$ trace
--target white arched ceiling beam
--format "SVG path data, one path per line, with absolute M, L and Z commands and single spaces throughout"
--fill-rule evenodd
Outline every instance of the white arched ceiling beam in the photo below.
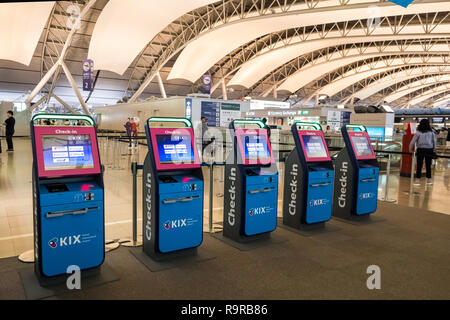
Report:
M 94 60 L 96 69 L 112 71 L 118 74 L 123 75 L 133 61 L 138 55 L 153 38 L 173 21 L 187 13 L 200 7 L 216 2 L 218 0 L 172 0 L 168 1 L 154 0 L 110 0 L 104 8 L 96 24 L 93 32 L 89 49 L 88 57 Z
M 346 104 L 351 98 L 356 98 L 360 100 L 364 100 L 388 88 L 402 83 L 404 87 L 415 86 L 415 85 L 427 83 L 435 81 L 443 76 L 450 76 L 447 74 L 436 74 L 436 67 L 432 68 L 428 67 L 427 68 L 421 67 L 404 70 L 395 73 L 391 73 L 381 77 L 375 81 L 371 78 L 367 78 L 363 80 L 363 83 L 359 82 L 352 85 L 351 92 L 353 92 L 349 95 L 342 93 L 345 98 L 341 99 L 342 104 Z M 450 73 L 450 66 L 447 72 Z
M 433 97 L 449 90 L 450 90 L 450 86 L 449 84 L 445 84 L 440 86 L 439 86 L 432 89 L 428 90 L 423 93 L 419 95 L 414 97 L 414 98 L 409 100 L 407 104 L 411 106 L 417 105 Z
M 380 42 L 384 41 L 420 39 L 450 37 L 450 33 L 442 32 L 450 29 L 450 24 L 441 24 L 438 28 L 433 30 L 433 34 L 424 34 L 422 25 L 412 25 L 404 26 L 399 33 L 394 29 L 389 26 L 385 27 L 379 27 L 368 33 L 368 29 L 360 27 L 348 30 L 344 37 L 340 31 L 327 31 L 324 39 L 324 33 L 314 33 L 302 41 L 298 40 L 292 41 L 287 45 L 282 48 L 279 43 L 274 49 L 262 51 L 256 56 L 242 65 L 230 81 L 228 86 L 238 85 L 247 88 L 253 87 L 256 83 L 272 72 L 295 58 L 313 51 L 320 50 L 329 47 L 371 42 Z M 236 70 L 237 69 L 231 69 L 230 74 Z
M 132 102 L 143 92 L 159 70 L 185 47 L 189 44 L 191 52 L 195 52 L 195 61 L 204 60 L 206 67 L 198 69 L 196 65 L 188 62 L 189 69 L 194 70 L 200 75 L 222 58 L 225 54 L 242 45 L 265 34 L 290 28 L 316 24 L 318 20 L 322 23 L 329 23 L 352 20 L 356 16 L 362 19 L 369 17 L 373 14 L 366 9 L 372 4 L 379 5 L 381 12 L 380 16 L 395 15 L 408 15 L 429 12 L 445 12 L 445 1 L 429 0 L 424 0 L 420 3 L 414 4 L 405 9 L 390 2 L 379 1 L 353 0 L 306 1 L 299 4 L 295 1 L 284 1 L 276 0 L 268 2 L 262 2 L 258 0 L 244 1 L 225 0 L 220 3 L 205 7 L 190 13 L 191 20 L 181 19 L 177 20 L 177 30 L 172 27 L 166 28 L 165 38 L 159 35 L 151 42 L 136 61 L 136 65 L 142 62 L 145 67 L 136 72 L 137 68 L 133 70 L 134 76 L 130 77 L 129 92 L 135 92 L 131 99 Z M 434 22 L 439 14 L 436 14 L 434 19 L 430 16 L 426 30 L 431 30 L 436 26 Z M 222 38 L 216 34 L 212 36 L 212 41 L 204 41 L 206 36 L 210 36 L 217 31 L 225 32 L 226 38 Z M 190 45 L 198 44 L 201 37 L 203 45 L 207 45 L 207 50 L 198 50 Z M 148 50 L 156 45 L 156 53 L 151 54 L 147 60 L 142 58 Z M 239 42 L 230 46 L 229 41 L 230 36 Z M 177 60 L 176 64 L 184 66 L 186 61 L 180 61 L 181 55 Z M 249 30 L 255 34 L 248 35 Z M 221 49 L 224 44 L 226 49 Z M 210 58 L 215 59 L 210 63 Z M 193 82 L 198 78 L 193 77 Z M 201 52 L 201 58 L 197 55 Z M 232 29 L 236 29 L 234 33 Z
M 405 55 L 379 56 L 375 58 L 359 60 L 355 63 L 339 67 L 331 72 L 319 76 L 311 83 L 307 87 L 310 92 L 307 99 L 302 102 L 305 104 L 316 95 L 319 95 L 320 92 L 325 92 L 337 87 L 341 89 L 345 88 L 352 84 L 367 78 L 373 77 L 376 75 L 385 76 L 383 73 L 391 71 L 396 72 L 402 71 L 401 67 L 405 69 L 421 66 L 434 65 L 438 66 L 443 65 L 447 65 L 449 57 L 446 55 L 438 54 L 436 55 L 420 53 Z
M 341 100 L 345 97 L 347 92 L 341 92 L 346 89 L 353 90 L 351 91 L 353 94 L 355 88 L 351 87 L 356 83 L 374 75 L 370 73 L 366 74 L 363 72 L 365 68 L 360 68 L 357 72 L 351 71 L 346 74 L 342 75 L 340 79 L 337 79 L 318 90 L 317 94 L 322 95 L 326 95 L 330 97 L 334 96 L 338 93 L 341 93 L 337 99 Z M 448 51 L 439 56 L 437 56 L 430 52 L 430 55 L 413 57 L 410 55 L 406 57 L 400 57 L 399 59 L 395 60 L 388 61 L 387 67 L 397 64 L 396 63 L 406 62 L 410 64 L 416 64 L 420 66 L 427 62 L 443 63 L 444 64 L 450 60 L 449 55 L 450 55 L 450 51 Z
M 440 94 L 443 90 L 448 90 L 446 86 L 450 86 L 450 82 L 438 82 L 432 85 L 428 85 L 421 87 L 419 87 L 403 97 L 402 97 L 391 103 L 393 105 L 402 107 L 404 106 L 408 106 L 410 101 L 426 96 L 428 94 L 433 94 L 434 96 L 434 93 Z M 425 99 L 420 102 L 427 100 L 429 98 L 423 98 Z
M 424 108 L 433 107 L 435 101 L 438 101 L 447 96 L 450 94 L 450 90 L 445 90 L 447 91 L 438 92 L 435 94 L 430 96 L 426 99 L 422 101 L 418 104 L 412 105 L 407 104 L 403 107 L 410 108 Z
M 404 47 L 400 46 L 372 47 L 363 47 L 359 48 L 345 49 L 338 53 L 333 53 L 330 57 L 330 55 L 316 59 L 285 79 L 278 87 L 278 91 L 282 91 L 295 92 L 321 76 L 341 67 L 359 61 L 376 57 L 392 55 L 419 54 L 426 52 L 421 45 L 409 45 Z M 436 44 L 427 52 L 434 53 L 440 53 L 444 55 L 450 53 L 450 48 L 448 44 Z M 324 93 L 327 93 L 324 88 Z
M 30 63 L 39 41 L 40 37 L 55 4 L 54 0 L 49 2 L 17 3 L 0 3 L 0 59 L 11 60 L 28 66 Z
M 439 75 L 436 75 L 418 80 L 410 83 L 399 88 L 388 95 L 384 96 L 383 100 L 390 103 L 399 99 L 417 90 L 434 84 L 440 82 L 445 82 L 450 81 L 450 74 L 443 74 Z M 448 69 L 450 73 L 450 66 Z
M 438 99 L 435 103 L 434 101 L 433 107 L 438 108 L 436 107 L 440 107 L 449 102 L 450 102 L 450 94 L 448 95 L 443 96 L 445 97 Z M 448 107 L 447 105 L 444 107 Z
M 317 1 L 316 8 L 308 8 L 307 3 L 296 4 L 297 9 L 286 13 L 263 16 L 257 16 L 229 23 L 204 33 L 197 39 L 188 45 L 179 56 L 171 71 L 168 79 L 183 79 L 194 82 L 226 54 L 250 41 L 266 34 L 287 29 L 317 24 L 318 21 L 325 24 L 343 21 L 350 21 L 357 17 L 361 19 L 367 19 L 373 17 L 373 12 L 367 8 L 371 5 L 378 5 L 379 16 L 390 16 L 431 12 L 448 11 L 448 1 L 423 1 L 412 5 L 405 9 L 391 2 L 349 0 L 343 5 L 344 1 Z M 202 59 L 197 58 L 200 51 L 202 55 Z

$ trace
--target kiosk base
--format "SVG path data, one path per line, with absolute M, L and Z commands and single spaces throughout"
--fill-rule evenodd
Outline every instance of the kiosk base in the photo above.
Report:
M 70 275 L 69 274 L 65 274 L 49 278 L 50 277 L 44 277 L 39 274 L 35 272 L 35 275 L 41 287 L 48 287 L 55 286 L 66 283 L 67 279 Z M 84 279 L 95 276 L 99 275 L 101 271 L 101 267 L 102 266 L 90 269 L 81 271 L 81 278 Z
M 279 219 L 279 227 L 289 231 L 294 232 L 306 237 L 310 237 L 316 235 L 326 233 L 337 231 L 341 230 L 340 229 L 339 227 L 332 225 L 328 222 L 324 222 L 311 225 L 307 225 L 303 224 L 298 228 L 296 227 L 292 227 L 282 222 L 282 219 Z
M 267 233 L 255 236 L 253 236 L 246 241 L 239 242 L 227 237 L 223 235 L 224 234 L 220 232 L 218 233 L 211 234 L 211 236 L 237 249 L 241 251 L 248 251 L 262 247 L 266 246 L 269 244 L 277 244 L 282 243 L 288 241 L 286 238 L 276 235 L 272 233 Z
M 152 272 L 157 272 L 175 268 L 180 264 L 192 262 L 197 262 L 209 260 L 214 259 L 216 256 L 211 253 L 203 248 L 192 248 L 196 252 L 191 252 L 182 254 L 174 255 L 168 258 L 165 257 L 163 260 L 156 260 L 147 255 L 141 248 L 130 248 L 130 253 L 140 262 L 145 266 Z
M 374 216 L 371 214 L 366 214 L 368 215 L 354 216 L 349 216 L 348 218 L 344 218 L 333 216 L 333 219 L 346 223 L 354 225 L 363 225 L 373 223 L 381 222 L 387 220 L 385 219 Z
M 20 276 L 24 288 L 25 294 L 27 300 L 35 300 L 48 298 L 69 292 L 66 283 L 68 275 L 58 277 L 59 283 L 53 278 L 54 282 L 50 283 L 50 280 L 43 285 L 38 278 L 33 267 L 30 266 L 19 271 Z M 95 273 L 89 273 L 86 271 L 82 272 L 81 281 L 81 290 L 119 280 L 118 276 L 110 266 L 105 262 L 102 267 L 96 268 Z

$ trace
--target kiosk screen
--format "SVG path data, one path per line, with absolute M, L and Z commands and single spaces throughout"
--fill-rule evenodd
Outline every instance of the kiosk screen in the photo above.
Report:
M 303 143 L 305 147 L 305 153 L 306 151 L 307 158 L 311 159 L 318 158 L 328 158 L 328 154 L 326 150 L 322 136 L 318 136 L 302 135 Z
M 374 156 L 373 151 L 371 147 L 369 139 L 366 137 L 361 137 L 353 136 L 351 137 L 355 152 L 357 157 L 370 157 Z
M 92 150 L 91 136 L 87 134 L 85 135 L 43 135 L 42 139 L 44 166 L 45 171 L 83 169 L 90 169 L 94 168 L 94 162 Z
M 187 164 L 195 164 L 194 149 L 193 151 L 191 136 L 189 135 L 156 135 L 156 139 L 159 157 L 159 161 L 161 165 L 168 165 L 180 163 Z
M 266 163 L 271 161 L 271 157 L 266 136 L 254 135 L 241 135 L 241 140 L 244 151 L 246 161 L 253 162 L 258 161 L 256 162 Z

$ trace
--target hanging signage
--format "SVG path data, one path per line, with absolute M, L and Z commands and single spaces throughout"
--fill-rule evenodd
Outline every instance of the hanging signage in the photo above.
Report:
M 82 71 L 83 83 L 83 91 L 88 91 L 92 92 L 94 89 L 94 64 L 93 60 L 89 59 L 86 59 L 82 61 L 82 65 L 83 73 Z
M 389 1 L 399 5 L 405 7 L 405 8 L 415 0 L 389 0 Z
M 190 98 L 186 98 L 185 101 L 185 117 L 190 120 L 192 120 L 192 99 Z
M 206 74 L 202 76 L 202 89 L 201 89 L 203 94 L 209 94 L 211 93 L 212 77 L 210 74 Z

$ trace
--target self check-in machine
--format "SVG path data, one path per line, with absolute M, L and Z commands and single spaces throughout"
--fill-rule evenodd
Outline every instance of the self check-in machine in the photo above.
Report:
M 234 120 L 230 125 L 230 131 L 233 142 L 233 150 L 228 156 L 225 168 L 224 216 L 223 235 L 237 242 L 244 242 L 269 237 L 271 232 L 275 230 L 277 225 L 278 178 L 278 173 L 267 132 L 263 122 L 254 120 Z M 258 125 L 259 129 L 237 129 L 236 126 L 251 126 Z
M 379 170 L 379 165 L 368 134 L 366 128 L 361 125 L 347 125 L 342 128 L 342 133 L 345 144 L 345 147 L 338 155 L 335 162 L 335 181 L 333 211 L 333 215 L 339 218 L 348 219 L 367 217 L 377 209 Z
M 99 156 L 96 132 L 93 119 L 87 116 L 79 115 L 48 115 L 38 114 L 31 119 L 31 131 L 33 154 L 33 196 L 35 271 L 40 281 L 55 279 L 67 273 L 70 266 L 78 267 L 81 271 L 88 270 L 93 271 L 101 266 L 105 258 L 104 239 L 104 189 L 101 163 Z
M 327 148 L 321 126 L 317 123 L 295 122 L 292 127 L 292 131 L 296 147 L 287 158 L 285 166 L 285 173 L 283 211 L 283 223 L 288 226 L 293 228 L 300 229 L 304 227 L 317 227 L 322 226 L 331 219 L 333 191 L 334 173 L 333 164 Z
M 199 157 L 194 138 L 194 134 L 191 122 L 187 119 L 181 118 L 149 118 L 146 124 L 147 139 L 149 151 L 144 162 L 143 175 L 143 251 L 155 260 L 159 260 L 181 254 L 195 254 L 203 239 L 203 177 Z M 166 126 L 158 128 L 157 124 Z

